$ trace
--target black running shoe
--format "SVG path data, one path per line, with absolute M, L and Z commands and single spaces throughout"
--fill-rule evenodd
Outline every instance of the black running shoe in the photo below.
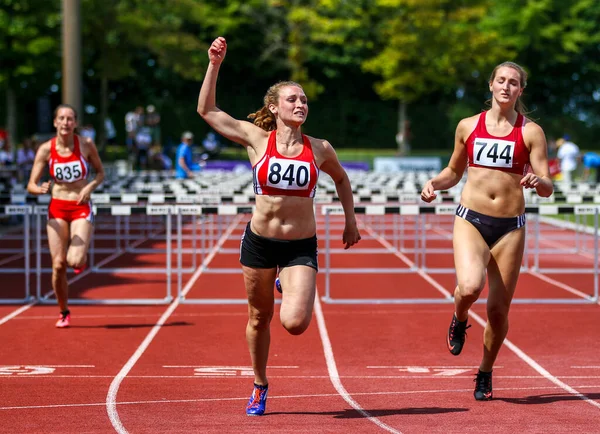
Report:
M 476 400 L 481 401 L 486 401 L 491 400 L 493 396 L 492 387 L 492 372 L 483 372 L 479 370 L 474 381 L 476 383 L 474 392 L 474 396 Z
M 467 325 L 467 321 L 461 322 L 457 319 L 456 315 L 454 314 L 448 333 L 447 338 L 447 345 L 450 352 L 454 355 L 459 355 L 462 350 L 465 341 L 466 335 L 466 329 L 470 328 L 472 325 Z

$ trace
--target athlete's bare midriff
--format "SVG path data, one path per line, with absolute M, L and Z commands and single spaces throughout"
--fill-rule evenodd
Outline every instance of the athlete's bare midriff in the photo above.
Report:
M 251 228 L 253 232 L 263 237 L 288 240 L 311 238 L 316 232 L 316 225 L 312 198 L 308 198 L 291 196 L 282 196 L 256 195 L 256 207 L 251 222 Z
M 491 169 L 475 167 L 468 167 L 467 181 L 463 189 L 461 197 L 461 204 L 466 207 L 480 213 L 493 217 L 514 217 L 523 213 L 525 209 L 525 201 L 522 188 L 520 182 L 522 175 Z
M 88 184 L 87 180 L 83 179 L 72 183 L 60 183 L 54 182 L 52 188 L 52 197 L 58 199 L 72 201 L 77 201 L 80 193 L 83 188 Z

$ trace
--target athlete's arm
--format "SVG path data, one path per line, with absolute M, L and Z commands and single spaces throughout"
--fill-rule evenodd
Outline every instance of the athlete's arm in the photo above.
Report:
M 77 204 L 86 203 L 89 201 L 91 194 L 103 181 L 105 177 L 105 172 L 96 147 L 93 141 L 89 138 L 85 140 L 85 145 L 88 151 L 88 160 L 96 173 L 95 178 L 84 187 L 82 189 L 78 197 Z
M 45 168 L 48 163 L 50 152 L 50 142 L 46 142 L 40 146 L 36 153 L 27 187 L 27 191 L 31 194 L 37 195 L 41 194 L 45 194 L 50 191 L 51 181 L 48 181 L 38 185 Z
M 454 150 L 447 167 L 442 170 L 437 176 L 426 182 L 421 194 L 421 199 L 426 202 L 430 202 L 437 197 L 435 190 L 445 190 L 454 186 L 461 180 L 467 165 L 468 161 L 467 151 L 465 142 L 472 129 L 473 118 L 465 118 L 459 122 L 456 129 Z
M 553 192 L 553 184 L 549 174 L 547 151 L 547 144 L 544 132 L 540 126 L 533 122 L 529 122 L 525 125 L 523 137 L 530 150 L 530 162 L 533 173 L 528 173 L 521 179 L 520 184 L 525 188 L 535 188 L 538 195 L 545 197 L 550 196 Z
M 345 218 L 345 227 L 342 240 L 345 245 L 345 250 L 358 242 L 361 238 L 358 229 L 355 215 L 353 194 L 350 182 L 347 173 L 341 165 L 334 149 L 328 141 L 322 140 L 317 148 L 319 152 L 322 162 L 320 169 L 331 177 L 335 184 L 337 194 L 343 207 Z
M 225 57 L 227 48 L 226 39 L 219 36 L 211 45 L 208 51 L 209 63 L 201 88 L 198 99 L 197 112 L 212 128 L 225 137 L 245 147 L 252 146 L 267 136 L 266 132 L 252 123 L 235 119 L 225 112 L 219 109 L 216 105 L 216 84 L 220 67 Z

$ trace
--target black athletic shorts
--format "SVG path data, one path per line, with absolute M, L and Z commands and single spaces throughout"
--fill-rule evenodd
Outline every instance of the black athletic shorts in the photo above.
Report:
M 313 268 L 318 271 L 318 262 L 317 239 L 316 235 L 310 238 L 295 240 L 284 240 L 268 238 L 257 235 L 251 231 L 249 222 L 241 239 L 240 254 L 240 263 L 245 266 L 255 268 L 281 268 L 298 265 L 304 265 Z
M 472 224 L 480 233 L 490 248 L 504 235 L 514 230 L 525 226 L 526 220 L 525 213 L 515 217 L 502 218 L 498 217 L 493 217 L 482 214 L 469 209 L 459 204 L 455 214 L 462 218 Z

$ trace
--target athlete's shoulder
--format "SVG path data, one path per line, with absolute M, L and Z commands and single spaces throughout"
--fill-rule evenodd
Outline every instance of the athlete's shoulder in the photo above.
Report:
M 480 118 L 481 113 L 475 115 L 461 119 L 456 128 L 456 134 L 462 136 L 466 139 L 475 129 Z
M 52 139 L 48 140 L 49 141 L 44 142 L 38 147 L 37 152 L 38 153 L 42 155 L 49 155 L 51 150 Z
M 543 130 L 541 126 L 532 120 L 526 117 L 524 117 L 523 122 L 523 134 L 529 136 L 545 135 Z
M 316 147 L 322 149 L 329 148 L 333 148 L 330 142 L 325 139 L 317 138 L 310 136 L 306 135 L 304 136 L 308 138 L 312 148 L 314 149 Z

